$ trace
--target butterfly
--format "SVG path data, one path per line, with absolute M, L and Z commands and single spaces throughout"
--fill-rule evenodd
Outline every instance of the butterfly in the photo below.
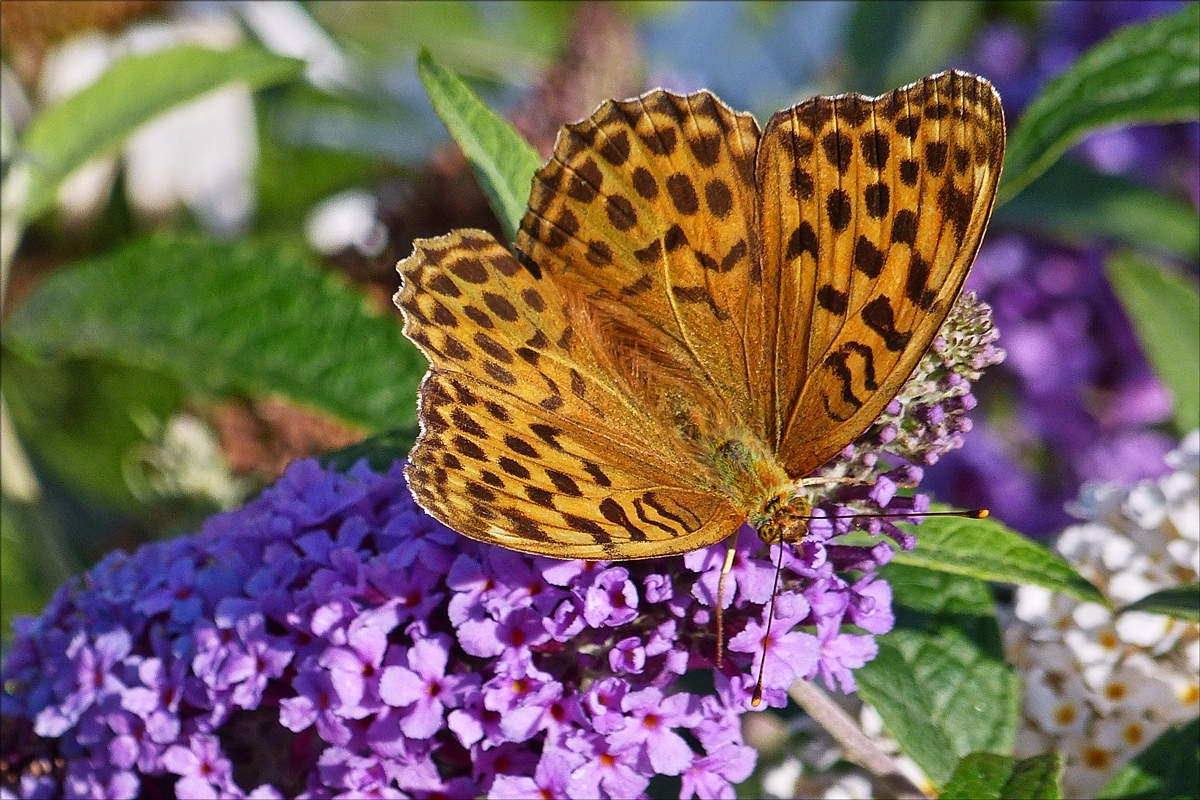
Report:
M 811 508 L 804 479 L 855 440 L 894 398 L 934 338 L 959 294 L 991 214 L 1004 153 L 1004 119 L 998 95 L 985 79 L 949 70 L 872 99 L 856 94 L 814 97 L 773 115 L 762 131 L 751 114 L 734 112 L 706 90 L 683 96 L 658 89 L 628 101 L 605 101 L 589 118 L 561 130 L 552 159 L 537 172 L 513 251 L 480 229 L 415 242 L 413 255 L 399 263 L 404 331 L 431 364 L 419 390 L 420 433 L 405 472 L 416 501 L 441 522 L 469 537 L 524 552 L 565 559 L 640 559 L 688 552 L 726 540 L 748 521 L 766 541 L 801 535 Z

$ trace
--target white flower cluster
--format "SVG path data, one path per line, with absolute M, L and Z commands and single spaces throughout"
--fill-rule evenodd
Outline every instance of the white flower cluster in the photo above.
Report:
M 1057 749 L 1067 757 L 1063 789 L 1067 797 L 1092 797 L 1127 762 L 1169 728 L 1196 718 L 1200 711 L 1200 625 L 1160 615 L 1137 612 L 1116 613 L 1097 603 L 1084 603 L 1038 588 L 1022 587 L 1017 590 L 1016 621 L 1006 629 L 1007 656 L 1025 675 L 1024 716 L 1015 754 L 1024 758 Z M 1103 592 L 1116 610 L 1162 589 L 1195 583 L 1200 573 L 1200 433 L 1190 434 L 1168 458 L 1171 474 L 1127 489 L 1104 485 L 1087 486 L 1070 510 L 1085 521 L 1062 532 L 1057 551 Z

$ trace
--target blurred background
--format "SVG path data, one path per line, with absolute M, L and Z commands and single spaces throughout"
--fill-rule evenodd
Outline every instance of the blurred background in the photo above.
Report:
M 815 93 L 879 93 L 950 66 L 977 72 L 997 85 L 1011 126 L 1040 88 L 1121 26 L 1178 11 L 1182 2 L 665 2 L 641 3 L 495 2 L 5 2 L 0 6 L 5 174 L 27 130 L 44 113 L 96 82 L 125 57 L 189 44 L 224 50 L 251 44 L 303 61 L 301 76 L 260 86 L 231 83 L 158 116 L 62 182 L 50 206 L 20 236 L 5 226 L 3 389 L 3 500 L 0 506 L 0 587 L 5 638 L 13 614 L 37 612 L 57 585 L 107 553 L 196 527 L 206 514 L 236 505 L 273 479 L 290 459 L 344 447 L 386 428 L 412 431 L 415 386 L 424 367 L 397 332 L 395 262 L 410 253 L 412 240 L 469 226 L 501 231 L 467 165 L 436 117 L 415 72 L 420 46 L 460 74 L 546 156 L 561 124 L 587 116 L 600 101 L 659 86 L 682 92 L 705 88 L 760 120 Z M 1200 250 L 1200 124 L 1121 127 L 1095 132 L 997 213 L 967 285 L 993 306 L 1008 360 L 978 385 L 974 428 L 963 449 L 928 469 L 923 489 L 957 506 L 990 508 L 1001 520 L 1034 537 L 1047 537 L 1068 523 L 1064 505 L 1088 479 L 1128 483 L 1165 472 L 1162 457 L 1184 431 L 1171 396 L 1152 369 L 1104 271 L 1113 254 L 1134 252 L 1194 287 Z M 374 380 L 372 415 L 339 414 L 240 375 L 272 368 L 251 332 L 276 330 L 287 296 L 239 297 L 242 328 L 220 340 L 211 364 L 98 332 L 90 320 L 64 316 L 39 295 L 71 290 L 75 266 L 147 258 L 177 240 L 220 260 L 266 247 L 320 267 L 387 328 L 376 337 L 401 350 L 396 371 Z M 199 310 L 215 295 L 248 291 L 205 283 L 200 262 L 173 275 L 185 309 L 192 290 Z M 361 343 L 349 335 L 314 352 L 352 369 Z M 54 358 L 45 358 L 7 323 L 57 337 Z M 115 311 L 137 309 L 143 288 L 132 279 Z M 322 317 L 325 308 L 289 308 L 289 318 Z M 185 313 L 158 325 L 188 331 Z

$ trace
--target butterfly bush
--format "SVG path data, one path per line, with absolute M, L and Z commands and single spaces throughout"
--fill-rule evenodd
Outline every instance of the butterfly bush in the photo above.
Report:
M 813 678 L 847 693 L 855 690 L 853 671 L 876 655 L 874 636 L 892 628 L 891 589 L 874 574 L 893 552 L 882 539 L 871 546 L 838 545 L 834 537 L 862 526 L 911 548 L 913 538 L 885 520 L 833 519 L 856 511 L 923 512 L 928 498 L 897 494 L 942 454 L 960 445 L 973 402 L 969 384 L 1000 357 L 987 307 L 968 296 L 961 300 L 911 380 L 874 426 L 824 473 L 872 482 L 816 486 L 810 532 L 801 544 L 767 547 L 747 525 L 738 534 L 724 593 L 726 644 L 719 667 L 714 617 L 724 544 L 679 557 L 620 563 L 550 560 L 471 541 L 442 526 L 413 503 L 398 463 L 380 474 L 362 462 L 343 473 L 308 460 L 293 463 L 277 483 L 243 508 L 211 517 L 198 534 L 108 556 L 84 576 L 62 587 L 39 618 L 20 620 L 3 671 L 3 753 L 0 763 L 2 797 L 445 797 L 631 797 L 645 794 L 655 776 L 680 797 L 733 797 L 733 785 L 749 777 L 757 756 L 742 740 L 740 716 L 750 710 L 758 662 L 765 657 L 764 706 L 783 707 L 793 681 Z
M 1014 751 L 1017 758 L 1030 758 L 1054 751 L 1064 755 L 1063 798 L 1096 798 L 1117 772 L 1171 728 L 1194 722 L 1200 712 L 1200 624 L 1142 611 L 1113 612 L 1154 592 L 1195 584 L 1200 578 L 1200 431 L 1194 431 L 1165 456 L 1166 475 L 1129 486 L 1111 482 L 1090 482 L 1068 508 L 1077 521 L 1055 537 L 1054 549 L 1104 594 L 1111 607 L 1085 602 L 1035 586 L 1019 586 L 1004 634 L 1004 651 L 1023 676 L 1023 699 Z M 761 775 L 764 791 L 778 797 L 870 798 L 888 790 L 862 768 L 823 769 L 846 758 L 845 749 L 807 717 L 791 726 L 806 741 Z M 923 770 L 900 752 L 899 744 L 887 734 L 879 713 L 869 706 L 853 705 L 863 730 L 914 784 L 935 791 Z

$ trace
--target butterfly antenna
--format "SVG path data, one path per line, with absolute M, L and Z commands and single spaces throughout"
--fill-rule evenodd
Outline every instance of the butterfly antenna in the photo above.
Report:
M 719 577 L 717 599 L 716 615 L 717 631 L 717 641 L 716 664 L 717 669 L 721 669 L 723 662 L 724 636 L 723 619 L 723 602 L 726 578 L 732 567 L 735 558 L 736 538 L 736 532 L 731 538 L 731 543 L 727 550 L 723 566 Z
M 774 615 L 775 602 L 778 592 L 782 568 L 783 554 L 783 531 L 781 525 L 779 540 L 779 556 L 767 619 L 766 630 L 762 642 L 762 655 L 756 683 L 751 700 L 751 706 L 756 708 L 761 704 L 763 695 L 763 686 L 765 662 L 767 657 L 771 631 Z
M 971 519 L 984 519 L 990 517 L 989 509 L 973 509 L 975 510 L 951 511 L 932 511 L 920 512 L 914 511 L 890 513 L 870 513 L 826 516 L 819 519 L 883 518 L 902 518 L 918 516 L 923 517 L 955 517 Z M 809 517 L 815 519 L 817 517 Z

